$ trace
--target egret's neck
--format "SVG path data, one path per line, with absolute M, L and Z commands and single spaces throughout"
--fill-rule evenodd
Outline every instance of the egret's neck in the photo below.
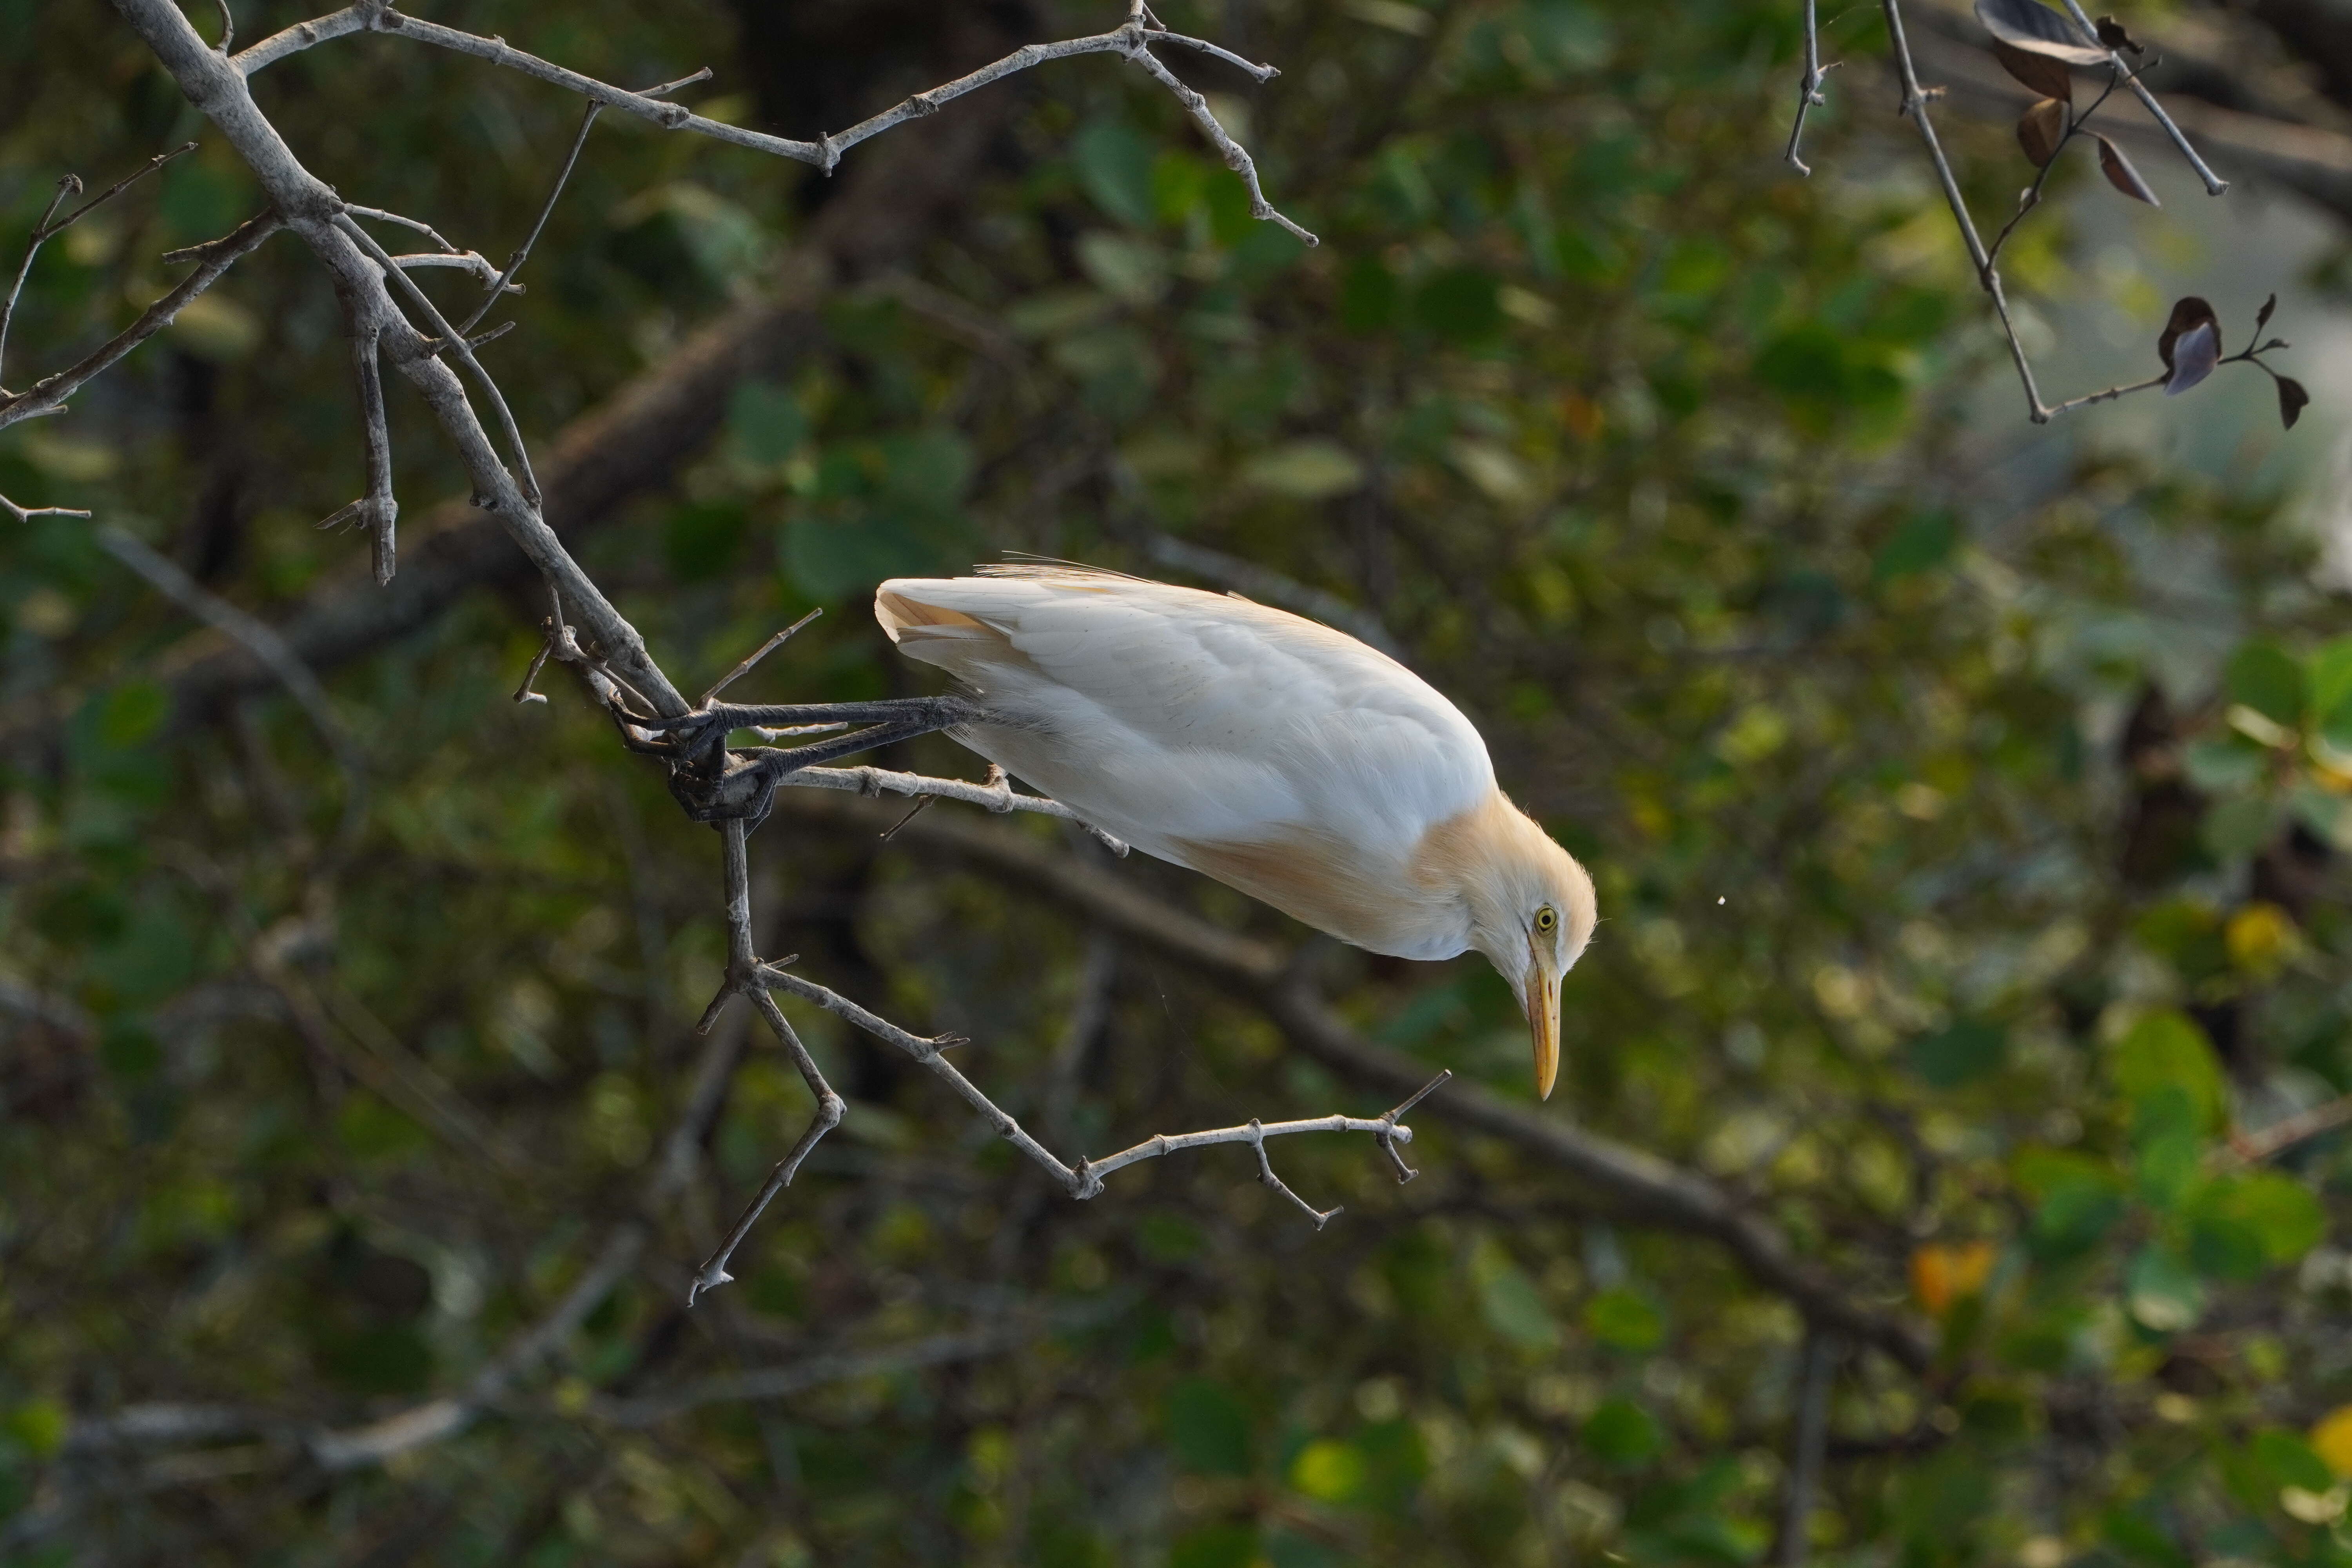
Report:
M 1507 977 L 1522 974 L 1529 961 L 1529 921 L 1537 909 L 1550 903 L 1580 950 L 1596 918 L 1591 883 L 1580 866 L 1496 788 L 1475 807 L 1429 830 L 1415 858 L 1415 879 L 1443 885 L 1457 901 L 1467 925 L 1466 944 L 1485 952 Z

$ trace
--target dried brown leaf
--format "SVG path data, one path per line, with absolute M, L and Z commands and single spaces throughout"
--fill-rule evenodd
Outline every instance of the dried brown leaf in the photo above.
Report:
M 2292 429 L 2310 400 L 2309 395 L 2302 384 L 2294 379 L 2282 376 L 2277 378 L 2276 385 L 2283 424 L 2285 428 Z
M 2144 47 L 2132 38 L 2125 27 L 2113 16 L 2102 16 L 2095 20 L 2094 29 L 2100 42 L 2112 50 L 2126 51 L 2137 57 L 2145 53 Z
M 2161 206 L 2160 200 L 2121 151 L 2107 138 L 2100 136 L 2096 138 L 2099 146 L 2101 169 L 2110 184 L 2125 195 L 2153 206 Z
M 1996 38 L 1990 47 L 1997 60 L 2012 78 L 2044 98 L 2072 103 L 2073 72 L 2063 61 L 2021 49 Z
M 2065 18 L 2036 0 L 1975 0 L 1975 14 L 1994 37 L 2021 50 L 2086 67 L 2110 64 L 2110 50 L 2084 39 Z
M 2038 167 L 2047 166 L 2064 140 L 2067 124 L 2067 107 L 2055 99 L 2043 99 L 2026 110 L 2018 122 L 2016 132 L 2020 146 L 2029 159 Z

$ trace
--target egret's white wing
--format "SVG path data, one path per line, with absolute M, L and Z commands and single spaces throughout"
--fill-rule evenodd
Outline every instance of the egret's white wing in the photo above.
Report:
M 1244 600 L 1083 570 L 1026 569 L 992 577 L 890 581 L 877 593 L 877 616 L 908 656 L 948 668 L 1003 721 L 958 733 L 969 745 L 1100 826 L 1156 855 L 1207 869 L 1197 846 L 1281 844 L 1305 829 L 1400 867 L 1428 828 L 1468 810 L 1493 792 L 1492 766 L 1478 733 L 1450 702 L 1394 660 L 1334 629 Z

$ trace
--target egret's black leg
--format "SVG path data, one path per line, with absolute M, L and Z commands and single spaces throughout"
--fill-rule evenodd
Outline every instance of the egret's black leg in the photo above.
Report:
M 756 828 L 771 811 L 780 781 L 793 772 L 934 731 L 971 718 L 976 710 L 957 700 L 913 700 L 921 706 L 896 706 L 897 721 L 875 723 L 854 732 L 793 748 L 751 748 L 732 752 L 717 750 L 728 730 L 727 716 L 698 715 L 710 720 L 711 727 L 684 741 L 685 759 L 672 764 L 669 788 L 693 821 L 710 822 L 741 819 L 749 831 Z M 886 704 L 842 704 L 846 709 L 885 708 Z M 756 712 L 803 712 L 822 710 L 751 710 Z
M 780 779 L 791 773 L 944 729 L 949 726 L 918 719 L 894 723 L 878 724 L 848 734 L 793 748 L 760 748 L 744 750 L 740 754 L 755 759 L 758 766 L 771 777 Z
M 930 697 L 826 704 L 777 705 L 739 705 L 717 703 L 684 715 L 638 721 L 639 728 L 650 731 L 674 731 L 719 725 L 728 731 L 745 728 L 772 728 L 838 721 L 916 726 L 912 733 L 923 733 L 973 721 L 981 716 L 981 710 L 968 700 L 953 697 Z

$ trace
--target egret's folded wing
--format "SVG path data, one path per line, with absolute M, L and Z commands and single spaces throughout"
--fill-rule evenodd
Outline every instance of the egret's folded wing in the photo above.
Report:
M 908 656 L 949 669 L 1030 736 L 992 736 L 982 750 L 1109 827 L 1200 840 L 1250 841 L 1302 820 L 1391 836 L 1413 833 L 1482 799 L 1494 782 L 1483 742 L 1458 710 L 1401 665 L 1340 632 L 1244 600 L 1109 574 L 1040 570 L 984 578 L 892 580 L 877 593 L 877 616 Z

